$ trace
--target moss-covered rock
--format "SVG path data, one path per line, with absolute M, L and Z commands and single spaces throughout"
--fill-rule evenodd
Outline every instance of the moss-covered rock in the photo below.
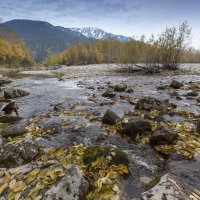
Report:
M 128 165 L 129 161 L 126 153 L 125 153 L 121 150 L 117 148 L 113 148 L 105 146 L 89 146 L 85 151 L 83 155 L 83 158 L 84 164 L 88 166 L 89 167 L 91 166 L 92 162 L 96 161 L 97 159 L 101 157 L 105 157 L 110 156 L 111 158 L 110 165 L 117 165 L 121 164 Z

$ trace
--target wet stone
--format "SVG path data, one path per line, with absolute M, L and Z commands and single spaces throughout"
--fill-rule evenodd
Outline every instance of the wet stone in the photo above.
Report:
M 170 87 L 174 89 L 178 89 L 182 87 L 183 85 L 183 83 L 181 82 L 179 82 L 175 80 L 173 80 L 170 85 Z
M 123 82 L 122 81 L 119 85 L 115 85 L 114 87 L 114 91 L 117 92 L 125 92 L 127 88 L 127 85 Z
M 171 129 L 168 125 L 162 122 L 160 123 L 159 123 L 157 128 L 153 134 L 152 135 L 151 140 L 150 138 L 150 142 L 154 147 L 154 145 L 158 145 L 173 144 L 176 139 L 178 136 L 178 134 Z
M 108 109 L 104 115 L 102 119 L 102 121 L 104 124 L 115 125 L 117 122 L 118 120 L 119 122 L 120 118 L 117 114 L 112 111 L 113 110 Z
M 138 135 L 136 134 L 142 134 L 146 132 L 147 131 L 151 131 L 152 129 L 152 127 L 150 123 L 146 120 L 140 117 L 136 116 L 132 116 L 130 117 L 126 117 L 123 119 L 121 124 L 122 128 L 122 133 L 131 137 L 134 138 Z
M 110 98 L 114 98 L 116 96 L 116 92 L 115 94 L 112 90 L 108 90 L 102 94 L 102 97 Z

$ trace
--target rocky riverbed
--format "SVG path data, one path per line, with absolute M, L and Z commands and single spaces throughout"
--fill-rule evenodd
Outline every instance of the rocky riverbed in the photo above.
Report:
M 0 117 L 0 146 L 1 150 L 0 159 L 0 199 L 54 199 L 58 200 L 91 199 L 120 199 L 125 200 L 158 199 L 200 199 L 200 123 L 199 118 L 200 106 L 200 75 L 183 75 L 163 76 L 159 75 L 149 76 L 142 75 L 130 76 L 116 76 L 100 75 L 88 78 L 81 77 L 77 78 L 64 77 L 60 80 L 60 74 L 56 77 L 35 73 L 35 75 L 21 76 L 12 76 L 12 81 L 1 82 L 1 95 L 2 107 L 5 108 L 4 99 L 15 100 L 19 116 L 11 115 L 4 116 L 3 110 Z

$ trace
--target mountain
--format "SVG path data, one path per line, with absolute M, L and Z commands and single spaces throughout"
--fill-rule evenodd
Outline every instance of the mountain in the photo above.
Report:
M 85 36 L 85 37 L 90 38 L 96 39 L 103 40 L 111 38 L 124 42 L 130 41 L 131 39 L 131 37 L 121 36 L 123 35 L 117 35 L 110 33 L 108 33 L 101 29 L 92 27 L 86 27 L 82 28 L 71 28 L 71 30 L 75 32 L 80 33 Z
M 65 28 L 65 32 L 62 29 L 52 25 L 49 23 L 41 21 L 23 20 L 12 20 L 1 24 L 1 28 L 6 27 L 14 31 L 26 44 L 32 52 L 33 56 L 35 60 L 40 62 L 44 60 L 45 59 L 47 55 L 54 53 L 60 52 L 70 45 L 81 41 L 84 41 L 89 40 L 84 35 L 80 34 L 78 34 L 70 29 Z
M 61 52 L 69 46 L 76 43 L 95 39 L 104 40 L 110 38 L 116 39 L 125 42 L 131 40 L 131 38 L 120 35 L 115 35 L 111 33 L 108 33 L 102 30 L 103 29 L 89 27 L 87 28 L 66 28 L 59 26 L 54 26 L 47 22 L 41 21 L 37 21 L 21 19 L 17 19 L 0 24 L 0 33 L 7 32 L 4 30 L 10 30 L 14 31 L 17 35 L 19 37 L 24 41 L 26 45 L 31 51 L 34 59 L 39 62 L 43 61 L 48 55 Z

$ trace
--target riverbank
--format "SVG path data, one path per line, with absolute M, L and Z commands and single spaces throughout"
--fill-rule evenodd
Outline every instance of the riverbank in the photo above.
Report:
M 0 68 L 0 73 L 2 73 L 7 74 L 5 73 L 19 72 L 20 74 L 35 75 L 39 74 L 48 75 L 57 75 L 64 78 L 75 78 L 88 77 L 109 76 L 118 76 L 120 75 L 125 76 L 146 75 L 163 75 L 167 76 L 174 75 L 200 75 L 200 64 L 181 64 L 178 70 L 169 71 L 165 70 L 159 70 L 152 72 L 148 70 L 144 70 L 139 68 L 135 68 L 133 72 L 130 72 L 125 65 L 113 64 L 92 64 L 92 65 L 70 66 L 59 66 L 39 67 L 41 68 L 35 67 L 31 68 L 27 70 L 26 68 L 18 68 L 14 69 Z
M 200 188 L 199 158 L 200 142 L 199 136 L 200 128 L 199 114 L 200 110 L 199 104 L 200 100 L 200 75 L 183 75 L 165 76 L 157 74 L 149 76 L 123 76 L 113 71 L 114 66 L 94 65 L 96 66 L 78 66 L 53 70 L 44 70 L 43 76 L 38 70 L 27 73 L 20 72 L 21 78 L 12 76 L 12 83 L 2 85 L 2 98 L 9 96 L 15 100 L 20 117 L 1 116 L 0 139 L 0 166 L 0 174 L 2 178 L 0 184 L 0 198 L 5 199 L 21 198 L 26 199 L 67 199 L 71 200 L 88 199 L 107 199 L 112 200 L 116 199 L 131 200 L 149 199 L 149 197 L 165 196 L 169 200 L 176 193 L 176 199 L 190 199 L 191 194 L 200 198 L 198 192 Z M 68 78 L 61 80 L 54 76 L 47 76 L 55 74 Z M 162 190 L 162 186 L 170 189 Z M 109 69 L 105 74 L 105 67 Z M 98 76 L 103 72 L 105 76 Z M 110 74 L 116 73 L 117 77 Z

